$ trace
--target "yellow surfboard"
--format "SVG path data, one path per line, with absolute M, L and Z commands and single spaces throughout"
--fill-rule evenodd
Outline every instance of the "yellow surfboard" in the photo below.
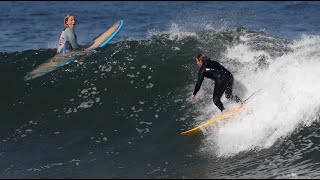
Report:
M 203 128 L 209 125 L 218 121 L 229 117 L 237 113 L 238 112 L 240 112 L 244 106 L 244 104 L 241 104 L 241 106 L 237 108 L 223 112 L 224 113 L 219 116 L 200 125 L 194 128 L 187 131 L 180 133 L 183 135 L 192 135 L 196 134 L 201 131 L 201 128 Z

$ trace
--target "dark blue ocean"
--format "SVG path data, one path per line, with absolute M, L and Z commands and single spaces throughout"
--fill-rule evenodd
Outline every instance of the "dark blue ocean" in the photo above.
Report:
M 2 1 L 0 8 L 0 178 L 157 178 L 161 179 L 174 178 L 267 178 L 271 179 L 320 178 L 320 158 L 319 154 L 320 132 L 320 83 L 320 2 L 296 1 L 289 2 L 237 1 L 172 1 L 104 1 L 44 1 L 18 2 Z M 197 67 L 193 57 L 203 51 L 211 58 L 218 61 L 234 74 L 234 93 L 244 100 L 258 90 L 246 103 L 244 109 L 233 117 L 215 123 L 194 136 L 183 136 L 183 132 L 221 114 L 211 100 L 215 82 L 205 78 L 194 102 L 190 100 L 197 77 Z M 119 20 L 124 20 L 124 24 L 118 35 L 106 46 L 40 77 L 26 81 L 24 76 L 42 63 L 55 56 L 57 43 L 63 26 L 63 19 L 69 12 L 76 16 L 76 32 L 79 44 L 86 44 Z M 228 110 L 238 105 L 223 96 L 222 101 Z

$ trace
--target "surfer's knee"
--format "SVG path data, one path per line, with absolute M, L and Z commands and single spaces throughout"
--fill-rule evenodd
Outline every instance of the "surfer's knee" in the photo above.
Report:
M 232 95 L 226 93 L 225 96 L 227 99 L 233 98 L 232 97 Z

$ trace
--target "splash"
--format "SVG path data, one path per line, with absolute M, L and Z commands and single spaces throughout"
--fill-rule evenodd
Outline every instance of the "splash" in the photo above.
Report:
M 146 38 L 151 38 L 153 36 L 160 36 L 164 34 L 168 35 L 168 39 L 171 40 L 181 40 L 187 37 L 195 37 L 197 33 L 189 31 L 184 29 L 184 28 L 173 22 L 172 22 L 169 27 L 168 30 L 163 31 L 149 30 L 148 33 L 148 37 Z
M 259 150 L 272 147 L 278 141 L 291 135 L 294 131 L 311 125 L 317 120 L 320 103 L 320 95 L 318 92 L 320 88 L 320 84 L 317 83 L 320 76 L 320 62 L 318 49 L 320 48 L 320 36 L 313 36 L 303 35 L 300 40 L 296 40 L 289 44 L 287 48 L 292 49 L 278 57 L 272 58 L 273 54 L 262 49 L 258 51 L 254 50 L 253 45 L 245 45 L 241 43 L 233 47 L 229 48 L 226 54 L 227 58 L 233 59 L 242 65 L 234 75 L 237 80 L 246 87 L 246 91 L 242 94 L 245 96 L 260 88 L 263 89 L 258 95 L 252 97 L 242 112 L 235 118 L 228 121 L 210 133 L 207 137 L 206 146 L 211 152 L 214 151 L 219 156 L 232 156 L 242 152 L 254 150 Z M 259 63 L 261 60 L 257 57 L 261 55 L 265 55 L 265 66 L 262 67 Z M 245 42 L 249 42 L 248 38 Z

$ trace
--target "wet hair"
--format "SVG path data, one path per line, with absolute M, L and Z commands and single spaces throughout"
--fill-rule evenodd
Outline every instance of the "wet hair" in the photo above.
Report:
M 197 59 L 203 61 L 201 62 L 205 62 L 207 59 L 207 55 L 203 53 L 201 53 L 197 55 L 196 58 Z
M 64 21 L 64 27 L 67 28 L 69 27 L 67 23 L 67 22 L 69 18 L 69 17 L 74 16 L 75 18 L 75 15 L 71 14 L 69 14 L 65 16 Z

